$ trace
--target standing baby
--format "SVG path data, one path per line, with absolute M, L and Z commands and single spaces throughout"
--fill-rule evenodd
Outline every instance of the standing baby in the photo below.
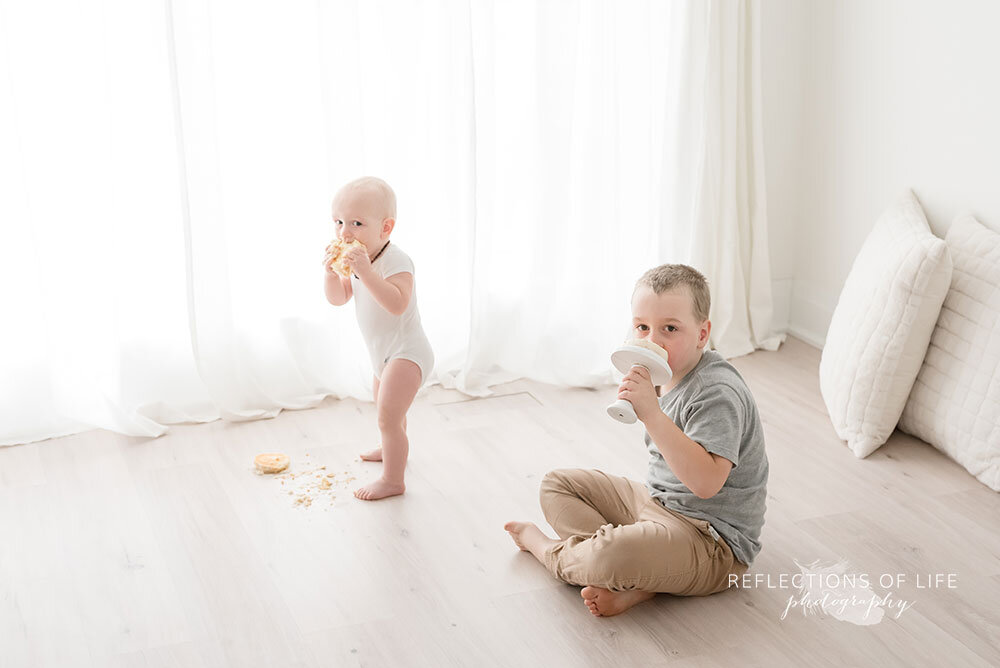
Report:
M 344 277 L 335 271 L 338 249 L 329 247 L 324 261 L 326 298 L 332 305 L 341 306 L 354 297 L 357 320 L 371 359 L 374 372 L 373 389 L 381 446 L 360 456 L 364 461 L 383 461 L 382 477 L 355 491 L 355 497 L 364 500 L 374 500 L 401 494 L 405 491 L 404 476 L 409 447 L 406 431 L 406 414 L 417 392 L 432 370 L 434 361 L 433 352 L 421 325 L 414 284 L 414 266 L 409 256 L 389 240 L 396 222 L 396 200 L 394 192 L 384 180 L 364 176 L 341 187 L 333 199 L 332 214 L 338 240 L 348 244 L 358 241 L 342 253 L 350 275 Z

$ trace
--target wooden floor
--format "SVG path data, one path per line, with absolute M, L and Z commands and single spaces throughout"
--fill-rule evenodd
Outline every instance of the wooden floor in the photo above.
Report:
M 551 666 L 1000 665 L 1000 497 L 933 448 L 900 433 L 867 460 L 857 460 L 832 432 L 817 388 L 818 351 L 792 338 L 776 353 L 759 352 L 734 361 L 755 392 L 764 420 L 771 468 L 763 550 L 749 572 L 772 575 L 772 584 L 700 598 L 657 597 L 616 618 L 593 618 L 582 604 L 578 588 L 562 584 L 512 544 L 501 525 L 508 519 L 530 519 L 546 528 L 537 503 L 539 478 L 552 467 L 593 467 L 643 480 L 646 461 L 640 430 L 615 423 L 603 412 L 614 390 L 570 390 L 521 381 L 501 387 L 498 396 L 474 401 L 438 387 L 423 391 L 410 413 L 411 451 L 405 496 L 373 503 L 354 500 L 349 491 L 380 470 L 355 455 L 376 442 L 372 404 L 329 400 L 317 409 L 284 413 L 274 420 L 176 427 L 156 441 L 98 431 L 0 451 L 0 666 Z M 776 577 L 800 572 L 798 564 L 846 559 L 857 574 L 905 573 L 909 581 L 893 594 L 914 604 L 901 615 L 867 627 L 794 610 L 781 620 L 787 601 L 799 593 Z M 252 455 L 267 451 L 289 452 L 296 479 L 254 475 Z M 915 577 L 939 572 L 958 574 L 955 589 L 917 589 Z

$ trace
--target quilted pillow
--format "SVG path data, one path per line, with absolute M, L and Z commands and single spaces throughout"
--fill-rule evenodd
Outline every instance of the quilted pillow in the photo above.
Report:
M 865 458 L 885 442 L 896 426 L 924 357 L 933 328 L 950 283 L 952 267 L 946 243 L 933 235 L 920 206 L 912 192 L 908 191 L 878 219 L 854 262 L 833 315 L 822 354 L 820 368 L 821 392 L 836 431 L 858 458 Z
M 1000 234 L 986 228 L 969 215 L 962 215 L 954 221 L 946 236 L 954 265 L 951 286 L 933 332 L 927 354 L 903 413 L 899 428 L 928 442 L 947 454 L 993 490 L 1000 491 Z

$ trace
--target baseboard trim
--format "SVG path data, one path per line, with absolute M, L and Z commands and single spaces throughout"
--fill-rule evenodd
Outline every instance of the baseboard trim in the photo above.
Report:
M 787 330 L 788 334 L 793 336 L 801 340 L 819 350 L 823 350 L 825 343 L 825 337 L 816 335 L 815 333 L 804 328 L 793 325 L 789 325 Z

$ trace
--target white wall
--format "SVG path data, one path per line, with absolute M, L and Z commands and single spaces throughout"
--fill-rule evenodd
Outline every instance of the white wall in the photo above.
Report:
M 790 325 L 790 311 L 795 265 L 796 223 L 798 219 L 798 208 L 795 197 L 797 189 L 784 186 L 795 181 L 802 132 L 804 84 L 802 56 L 806 48 L 802 26 L 806 20 L 805 4 L 796 0 L 764 0 L 761 9 L 761 61 L 764 146 L 768 204 L 769 239 L 774 305 L 774 328 L 786 331 Z
M 762 0 L 762 65 L 765 143 L 771 246 L 777 302 L 787 299 L 789 331 L 821 346 L 842 286 L 856 254 L 879 214 L 907 187 L 912 188 L 924 206 L 934 232 L 942 237 L 956 213 L 970 209 L 987 227 L 1000 228 L 1000 2 L 978 0 Z

